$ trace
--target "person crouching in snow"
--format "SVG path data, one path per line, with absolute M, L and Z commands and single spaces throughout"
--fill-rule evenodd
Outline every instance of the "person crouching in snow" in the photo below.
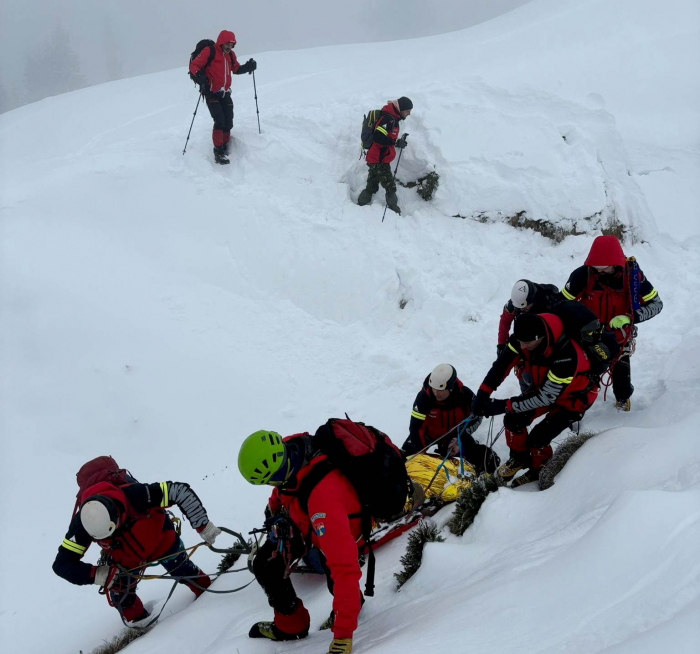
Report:
M 356 491 L 346 476 L 335 468 L 316 481 L 316 477 L 323 469 L 326 456 L 318 453 L 308 432 L 282 438 L 277 432 L 256 431 L 245 439 L 239 452 L 238 467 L 243 477 L 251 484 L 275 486 L 266 509 L 268 538 L 257 551 L 253 564 L 254 574 L 267 596 L 274 613 L 273 622 L 258 622 L 251 627 L 248 637 L 284 641 L 307 638 L 311 616 L 297 595 L 288 574 L 292 563 L 301 558 L 313 547 L 322 553 L 334 599 L 332 627 L 334 637 L 328 654 L 351 654 L 352 641 L 363 599 L 360 587 L 361 572 L 358 560 L 358 540 L 363 536 L 360 517 L 361 505 Z M 299 495 L 308 485 L 312 486 L 305 503 Z
M 59 576 L 76 585 L 98 585 L 108 592 L 108 600 L 119 612 L 125 622 L 139 622 L 150 616 L 136 592 L 137 580 L 130 576 L 120 577 L 120 571 L 132 571 L 133 576 L 139 576 L 147 564 L 158 561 L 175 578 L 182 577 L 180 583 L 185 585 L 198 597 L 211 585 L 211 579 L 189 559 L 170 519 L 164 509 L 176 504 L 206 543 L 213 544 L 221 530 L 210 522 L 200 500 L 188 484 L 170 481 L 150 484 L 130 483 L 119 486 L 102 481 L 85 488 L 80 497 L 80 509 L 75 513 L 53 564 L 53 570 Z M 108 563 L 96 566 L 80 561 L 93 541 L 102 548 Z
M 198 84 L 214 122 L 212 136 L 216 164 L 229 164 L 230 160 L 226 156 L 229 152 L 230 134 L 233 124 L 233 103 L 231 97 L 231 74 L 252 73 L 257 67 L 255 60 L 249 59 L 243 66 L 239 63 L 233 50 L 236 44 L 234 32 L 224 30 L 218 35 L 212 59 L 211 47 L 204 47 L 196 58 L 191 61 L 189 68 L 190 73 Z
M 550 444 L 562 431 L 581 418 L 597 397 L 599 390 L 599 381 L 589 376 L 591 365 L 581 345 L 565 337 L 563 322 L 557 315 L 546 313 L 541 314 L 523 313 L 515 319 L 515 326 L 505 348 L 494 363 L 481 384 L 472 407 L 474 415 L 489 416 L 504 414 L 505 437 L 510 449 L 510 459 L 498 468 L 497 475 L 506 482 L 511 480 L 514 487 L 537 480 L 542 467 L 553 455 Z M 501 385 L 513 367 L 521 365 L 532 380 L 530 391 L 509 399 L 490 399 L 491 394 Z M 527 427 L 541 416 L 547 416 L 528 433 Z M 514 480 L 515 474 L 526 468 L 526 473 Z
M 479 427 L 483 419 L 472 415 L 473 392 L 458 379 L 456 370 L 451 364 L 439 364 L 425 380 L 423 387 L 416 397 L 411 414 L 408 437 L 400 450 L 407 456 L 414 454 L 424 449 L 432 442 L 437 441 L 437 452 L 444 457 L 449 450 L 452 456 L 462 455 L 475 469 L 477 473 L 486 472 L 493 473 L 501 461 L 490 448 L 476 442 L 472 435 Z M 460 434 L 461 448 L 456 435 L 452 438 L 439 438 L 471 416 L 472 420 L 465 425 L 464 431 Z
M 408 97 L 402 97 L 397 100 L 390 101 L 381 109 L 380 116 L 374 127 L 372 138 L 372 144 L 366 155 L 366 160 L 369 170 L 366 187 L 359 195 L 358 204 L 362 206 L 369 204 L 373 196 L 379 189 L 380 183 L 385 190 L 386 203 L 389 208 L 400 215 L 396 191 L 396 184 L 390 166 L 396 155 L 396 148 L 405 148 L 407 144 L 404 139 L 399 139 L 399 122 L 405 119 L 410 115 L 413 108 L 413 102 Z

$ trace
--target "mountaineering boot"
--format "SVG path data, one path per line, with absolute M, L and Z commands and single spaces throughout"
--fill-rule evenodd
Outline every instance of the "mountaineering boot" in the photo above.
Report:
M 291 608 L 289 612 L 282 613 L 275 609 L 274 622 L 259 622 L 253 625 L 249 632 L 249 638 L 266 638 L 275 641 L 285 641 L 302 639 L 308 636 L 310 621 L 310 616 L 301 599 L 297 598 Z
M 215 163 L 223 165 L 229 164 L 230 160 L 226 156 L 224 146 L 218 146 L 213 148 L 213 152 L 214 150 Z
M 616 401 L 615 404 L 615 408 L 620 411 L 627 412 L 631 411 L 631 405 L 630 398 L 626 400 Z
M 364 206 L 370 204 L 372 199 L 372 194 L 369 190 L 365 188 L 360 194 L 357 202 L 359 206 Z
M 529 469 L 522 475 L 513 480 L 511 484 L 511 488 L 515 488 L 538 480 L 540 475 L 540 470 Z
M 392 192 L 386 192 L 386 203 L 388 208 L 400 215 L 401 215 L 401 211 L 398 205 L 397 197 L 396 193 Z
M 137 623 L 144 621 L 151 615 L 147 609 L 143 608 L 143 611 L 137 616 L 127 621 L 133 625 L 138 626 Z
M 529 463 L 530 462 L 524 461 L 522 457 L 513 457 L 511 456 L 506 463 L 502 464 L 498 469 L 496 473 L 503 481 L 509 481 L 522 469 L 528 467 Z
M 323 622 L 319 629 L 320 630 L 326 630 L 331 629 L 334 625 L 334 620 L 335 614 L 333 610 L 331 610 L 329 617 Z

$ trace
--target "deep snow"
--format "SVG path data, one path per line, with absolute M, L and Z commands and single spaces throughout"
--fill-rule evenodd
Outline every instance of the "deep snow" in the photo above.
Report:
M 700 396 L 700 329 L 693 299 L 699 280 L 697 87 L 686 74 L 698 55 L 697 4 L 689 0 L 665 2 L 538 0 L 482 26 L 430 39 L 259 55 L 258 87 L 263 134 L 258 136 L 250 77 L 235 78 L 236 120 L 233 165 L 222 169 L 211 164 L 209 116 L 198 115 L 186 157 L 181 152 L 196 96 L 182 70 L 126 80 L 45 100 L 0 117 L 2 240 L 0 299 L 3 384 L 0 560 L 2 641 L 16 651 L 87 651 L 122 628 L 116 614 L 92 588 L 71 587 L 49 569 L 74 505 L 74 472 L 89 457 L 110 452 L 142 481 L 179 480 L 192 483 L 216 522 L 244 532 L 259 524 L 268 491 L 246 485 L 236 471 L 237 446 L 252 430 L 308 431 L 344 411 L 404 440 L 414 394 L 434 364 L 451 361 L 466 384 L 476 388 L 494 357 L 499 311 L 519 276 L 561 285 L 590 248 L 594 225 L 584 217 L 614 212 L 634 235 L 624 250 L 636 256 L 665 301 L 663 314 L 641 327 L 634 367 L 633 412 L 619 415 L 602 397 L 588 413 L 583 427 L 604 432 L 584 445 L 548 492 L 501 491 L 490 497 L 466 536 L 427 547 L 423 569 L 397 594 L 393 579 L 406 539 L 391 542 L 378 556 L 378 595 L 366 603 L 355 639 L 355 652 L 423 652 L 431 649 L 560 652 L 692 652 L 699 642 L 700 450 L 696 435 Z M 192 605 L 189 591 L 179 588 L 165 613 L 181 610 L 131 647 L 132 652 L 326 652 L 330 635 L 314 632 L 306 642 L 280 646 L 247 639 L 249 624 L 271 614 L 256 585 L 234 596 L 206 596 Z M 400 188 L 401 218 L 352 204 L 365 175 L 357 144 L 361 113 L 403 93 L 414 99 L 415 111 L 404 127 L 410 134 L 399 177 L 405 180 L 436 166 L 442 187 L 431 204 Z M 555 246 L 542 236 L 503 224 L 451 217 L 486 212 L 495 217 L 521 210 L 587 232 Z M 328 615 L 331 600 L 321 580 L 304 578 L 297 584 L 317 626 Z M 143 599 L 162 601 L 168 585 L 142 584 Z M 214 570 L 218 556 L 197 552 L 202 568 Z M 240 585 L 244 573 L 217 582 L 217 588 Z M 392 73 L 367 79 L 380 60 Z M 516 392 L 512 378 L 497 395 Z M 187 545 L 198 540 L 185 526 Z

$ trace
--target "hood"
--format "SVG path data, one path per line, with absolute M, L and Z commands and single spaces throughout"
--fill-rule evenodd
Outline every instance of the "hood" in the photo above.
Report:
M 236 43 L 236 38 L 234 33 L 228 30 L 224 30 L 220 32 L 215 45 L 220 46 L 225 43 L 230 42 Z
M 594 241 L 585 263 L 586 266 L 613 266 L 624 267 L 626 264 L 626 258 L 619 242 L 615 236 L 609 235 L 597 237 Z
M 389 114 L 400 120 L 401 120 L 399 109 L 398 111 L 397 101 L 387 101 L 387 104 L 383 107 L 381 111 Z

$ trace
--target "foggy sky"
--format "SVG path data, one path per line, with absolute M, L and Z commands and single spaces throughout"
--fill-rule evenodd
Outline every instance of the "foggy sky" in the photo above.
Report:
M 77 87 L 185 66 L 196 43 L 203 38 L 215 38 L 223 28 L 236 32 L 239 58 L 270 50 L 296 49 L 315 46 L 412 38 L 457 30 L 482 22 L 524 4 L 530 0 L 295 0 L 263 0 L 244 2 L 232 0 L 1 0 L 0 8 L 0 111 Z

